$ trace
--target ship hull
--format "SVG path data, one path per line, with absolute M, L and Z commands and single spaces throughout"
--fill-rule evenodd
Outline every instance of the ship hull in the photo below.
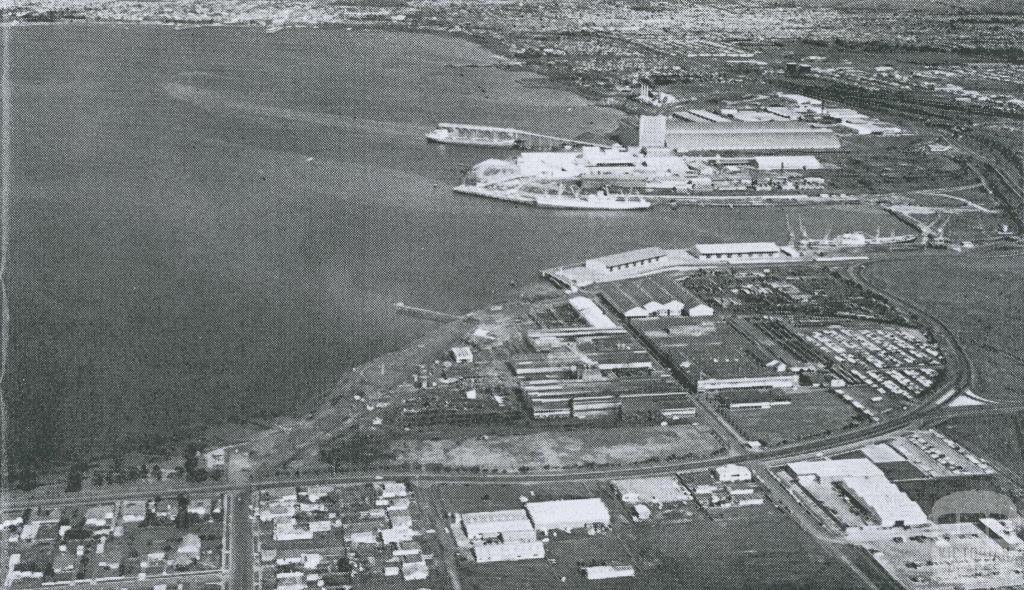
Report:
M 651 208 L 651 203 L 646 201 L 638 200 L 628 200 L 620 201 L 613 199 L 602 199 L 592 200 L 568 198 L 561 198 L 551 199 L 539 197 L 535 200 L 536 206 L 541 208 L 562 209 L 605 210 L 611 211 L 618 210 L 641 210 Z

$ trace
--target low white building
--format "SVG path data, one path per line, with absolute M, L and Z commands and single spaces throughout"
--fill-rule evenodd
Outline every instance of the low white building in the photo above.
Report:
M 631 577 L 635 577 L 635 569 L 632 565 L 622 564 L 609 564 L 605 565 L 590 566 L 583 568 L 583 572 L 586 579 L 591 580 L 600 580 Z
M 723 483 L 740 482 L 747 482 L 752 480 L 752 473 L 747 467 L 733 464 L 728 464 L 715 468 L 718 481 Z
M 473 354 L 472 349 L 468 346 L 457 346 L 452 348 L 450 352 L 453 359 L 456 363 L 473 363 Z
M 672 476 L 618 480 L 611 482 L 613 486 L 618 492 L 623 502 L 630 504 L 650 503 L 658 506 L 668 504 L 684 502 L 691 498 L 690 494 L 683 488 L 676 477 Z
M 473 546 L 474 557 L 478 563 L 514 561 L 545 558 L 544 543 L 536 541 L 505 543 L 492 543 Z

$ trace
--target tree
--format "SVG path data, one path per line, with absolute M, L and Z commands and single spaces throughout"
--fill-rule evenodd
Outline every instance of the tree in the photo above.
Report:
M 76 492 L 81 491 L 83 483 L 84 473 L 84 467 L 80 464 L 76 464 L 71 467 L 69 473 L 65 492 Z

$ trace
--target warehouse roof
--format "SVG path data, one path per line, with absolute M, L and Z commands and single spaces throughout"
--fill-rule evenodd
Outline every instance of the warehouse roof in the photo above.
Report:
M 565 524 L 590 523 L 610 523 L 609 511 L 601 499 L 596 498 L 560 500 L 527 503 L 526 508 L 536 528 L 543 530 L 557 528 Z
M 483 534 L 495 532 L 518 531 L 528 531 L 534 529 L 525 510 L 521 509 L 504 510 L 468 513 L 462 515 L 462 523 L 468 535 Z
M 835 134 L 831 129 L 813 126 L 805 122 L 788 120 L 780 121 L 728 121 L 724 122 L 684 121 L 675 119 L 667 121 L 666 131 L 670 134 L 709 133 L 736 134 L 759 133 L 810 133 Z
M 747 243 L 698 244 L 694 246 L 694 250 L 701 255 L 735 254 L 770 253 L 775 253 L 780 252 L 780 248 L 777 244 L 770 242 L 751 242 Z
M 590 299 L 582 296 L 578 296 L 568 300 L 573 308 L 590 327 L 606 329 L 619 327 Z
M 645 248 L 617 253 L 593 259 L 590 259 L 594 262 L 598 262 L 607 266 L 616 266 L 646 260 L 660 258 L 668 255 L 662 248 L 654 247 Z
M 853 459 L 838 459 L 814 461 L 799 461 L 788 464 L 788 468 L 797 476 L 817 476 L 821 479 L 827 481 L 858 477 L 866 478 L 885 477 L 884 473 L 870 460 L 861 458 Z
M 643 503 L 650 502 L 660 504 L 686 501 L 691 497 L 674 476 L 664 476 L 660 477 L 617 480 L 611 483 L 619 493 L 625 503 Z
M 883 476 L 878 478 L 848 477 L 841 480 L 842 487 L 859 502 L 863 503 L 865 507 L 873 511 L 883 526 L 889 526 L 901 522 L 907 525 L 914 525 L 928 523 L 928 518 L 919 505 L 915 502 L 894 484 Z

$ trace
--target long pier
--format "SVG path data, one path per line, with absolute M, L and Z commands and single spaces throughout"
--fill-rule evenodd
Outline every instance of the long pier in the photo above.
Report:
M 404 315 L 445 323 L 461 319 L 462 316 L 451 314 L 444 312 L 406 305 L 402 301 L 395 304 L 397 312 Z
M 565 146 L 580 147 L 586 146 L 603 147 L 611 147 L 610 145 L 553 136 L 517 129 L 465 124 L 439 123 L 436 130 L 427 136 L 430 140 L 443 143 L 484 147 L 515 147 L 523 149 L 540 150 L 560 149 Z

